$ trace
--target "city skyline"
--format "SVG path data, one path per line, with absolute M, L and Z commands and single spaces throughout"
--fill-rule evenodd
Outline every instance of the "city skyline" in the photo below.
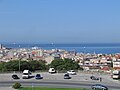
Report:
M 11 0 L 0 0 L 0 42 L 4 42 L 29 43 L 33 42 L 34 43 L 120 43 L 120 29 L 119 25 L 120 23 L 120 11 L 119 13 L 120 7 L 119 5 L 120 1 L 118 0 L 115 1 L 111 0 L 98 0 L 100 1 L 94 0 L 83 0 L 85 1 L 79 0 L 29 0 L 19 1 L 15 0 L 9 1 Z

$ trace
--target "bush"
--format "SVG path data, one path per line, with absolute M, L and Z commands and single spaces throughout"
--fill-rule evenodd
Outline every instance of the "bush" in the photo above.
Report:
M 18 82 L 16 82 L 13 86 L 14 89 L 19 89 L 21 86 L 22 85 Z

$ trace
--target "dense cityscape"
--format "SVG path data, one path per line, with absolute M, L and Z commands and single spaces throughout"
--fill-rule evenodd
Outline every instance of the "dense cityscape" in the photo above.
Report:
M 10 48 L 6 47 L 1 44 L 0 47 L 0 62 L 7 62 L 17 60 L 25 61 L 34 60 L 40 61 L 41 60 L 45 61 L 47 65 L 51 63 L 53 60 L 58 59 L 71 59 L 77 62 L 78 62 L 79 66 L 83 68 L 85 70 L 89 70 L 100 71 L 109 72 L 109 73 L 113 70 L 120 69 L 120 55 L 119 53 L 113 54 L 99 54 L 93 53 L 93 54 L 81 52 L 82 53 L 79 53 L 73 50 L 74 51 L 68 51 L 60 49 L 44 50 L 38 47 L 26 48 Z
M 38 82 L 34 79 L 39 80 L 43 79 L 45 83 L 53 83 L 52 87 L 57 86 L 54 84 L 58 83 L 59 87 L 61 86 L 63 87 L 62 83 L 63 81 L 67 82 L 64 84 L 69 84 L 66 86 L 72 87 L 72 86 L 68 86 L 73 82 L 73 87 L 76 87 L 75 85 L 79 83 L 84 81 L 85 83 L 79 85 L 80 89 L 82 86 L 89 89 L 92 84 L 91 88 L 94 89 L 98 88 L 98 85 L 101 90 L 108 90 L 108 86 L 110 89 L 110 87 L 114 89 L 114 90 L 118 90 L 119 86 L 118 82 L 115 80 L 119 80 L 120 76 L 120 53 L 110 54 L 99 54 L 93 53 L 77 52 L 74 50 L 71 51 L 62 49 L 55 48 L 47 50 L 39 47 L 23 48 L 9 48 L 2 44 L 0 44 L 0 75 L 1 79 L 0 80 L 4 82 L 14 83 L 14 79 L 16 81 L 17 79 L 18 83 L 16 83 L 12 86 L 15 90 L 21 87 L 21 83 L 22 85 L 26 84 L 24 83 L 29 84 L 25 86 L 29 86 L 31 82 L 38 83 Z M 65 81 L 66 79 L 71 80 L 69 79 L 74 80 L 71 82 L 69 81 Z M 101 83 L 97 84 L 93 85 L 95 83 Z M 105 85 L 101 85 L 102 82 Z M 1 83 L 1 85 L 4 84 L 5 83 Z M 89 84 L 91 84 L 90 85 L 86 85 Z

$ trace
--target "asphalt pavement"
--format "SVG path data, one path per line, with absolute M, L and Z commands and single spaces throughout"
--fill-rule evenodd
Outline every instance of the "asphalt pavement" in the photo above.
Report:
M 102 84 L 108 87 L 109 89 L 110 90 L 119 90 L 120 86 L 119 81 L 115 80 L 112 79 L 110 74 L 102 74 L 96 73 L 92 74 L 88 73 L 77 73 L 77 75 L 70 75 L 72 78 L 68 80 L 65 80 L 63 77 L 65 73 L 61 73 L 51 74 L 47 72 L 37 72 L 40 73 L 43 77 L 43 79 L 41 80 L 36 80 L 35 78 L 27 79 L 22 79 L 22 73 L 15 73 L 16 74 L 21 78 L 18 80 L 11 79 L 13 78 L 11 77 L 14 73 L 10 73 L 0 74 L 0 85 L 0 90 L 4 90 L 5 89 L 1 89 L 1 88 L 5 87 L 9 89 L 6 90 L 8 90 L 12 89 L 8 87 L 11 87 L 12 86 L 14 82 L 22 82 L 20 83 L 24 86 L 32 86 L 30 85 L 34 84 L 34 86 L 41 86 L 56 87 L 62 87 L 77 88 L 81 87 L 86 88 L 91 88 L 91 85 L 96 84 Z M 99 80 L 92 80 L 91 81 L 90 76 L 93 75 L 97 77 L 101 77 L 102 79 L 101 83 Z M 33 76 L 37 75 L 35 74 L 37 73 L 32 73 Z

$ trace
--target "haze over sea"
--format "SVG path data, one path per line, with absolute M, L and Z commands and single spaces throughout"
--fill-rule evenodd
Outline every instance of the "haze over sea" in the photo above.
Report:
M 37 47 L 48 50 L 51 49 L 57 49 L 55 48 L 60 49 L 62 49 L 70 51 L 76 50 L 74 51 L 81 53 L 81 52 L 84 53 L 93 53 L 100 54 L 98 53 L 107 54 L 111 54 L 120 53 L 120 43 L 88 43 L 82 44 L 84 43 L 80 44 L 62 44 L 64 43 L 60 44 L 52 44 L 54 43 L 48 44 L 31 44 L 33 43 L 29 44 L 18 44 L 13 43 L 11 44 L 2 44 L 6 47 L 13 48 L 28 48 Z

